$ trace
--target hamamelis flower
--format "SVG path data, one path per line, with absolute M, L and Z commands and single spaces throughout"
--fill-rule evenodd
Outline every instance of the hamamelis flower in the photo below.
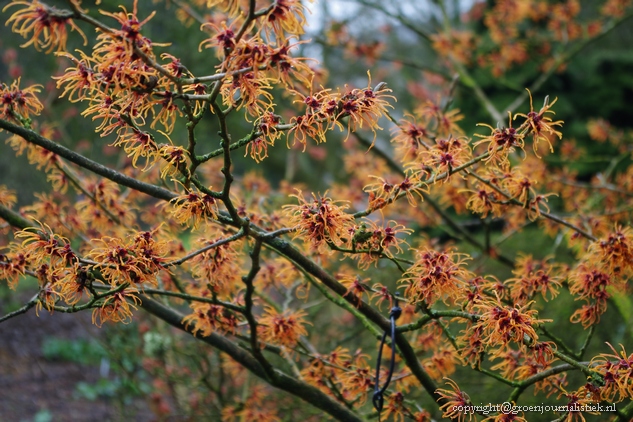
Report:
M 96 262 L 93 268 L 100 271 L 108 282 L 113 286 L 119 285 L 126 282 L 131 284 L 138 285 L 147 282 L 155 285 L 157 282 L 155 277 L 148 270 L 148 262 L 145 257 L 139 256 L 138 252 L 132 246 L 125 244 L 120 238 L 106 237 L 99 239 L 94 239 L 94 243 L 100 243 L 104 247 L 96 247 L 86 255 Z
M 390 182 L 381 177 L 373 176 L 369 176 L 377 181 L 366 186 L 362 189 L 370 194 L 370 209 L 379 209 L 393 202 L 402 192 L 405 196 L 412 207 L 417 207 L 417 202 L 414 193 L 420 199 L 424 200 L 423 193 L 428 193 L 428 187 L 418 179 L 419 173 L 414 173 L 410 176 L 405 176 L 401 182 L 397 183 L 395 181 Z
M 461 390 L 455 381 L 451 380 L 450 378 L 446 378 L 446 382 L 450 387 L 450 389 L 437 389 L 436 393 L 446 401 L 440 408 L 443 412 L 442 417 L 451 419 L 459 422 L 470 421 L 475 417 L 473 412 L 464 412 L 463 409 L 471 403 L 470 398 L 467 393 Z
M 156 92 L 146 102 L 143 109 L 139 110 L 139 113 L 143 113 L 144 108 L 152 111 L 153 118 L 150 126 L 153 130 L 158 122 L 163 126 L 165 132 L 168 134 L 172 132 L 176 121 L 177 115 L 182 115 L 182 112 L 174 101 L 174 92 L 167 90 Z
M 601 390 L 601 399 L 608 402 L 619 402 L 633 397 L 633 375 L 632 371 L 633 365 L 633 354 L 627 355 L 624 345 L 620 345 L 621 350 L 619 353 L 611 344 L 607 344 L 614 354 L 607 354 L 603 353 L 592 359 L 592 369 L 596 370 L 604 379 L 604 385 Z
M 234 107 L 237 109 L 245 108 L 248 115 L 253 116 L 258 116 L 273 106 L 273 97 L 271 93 L 273 79 L 267 77 L 262 73 L 249 72 L 247 73 L 236 73 L 225 79 L 220 91 L 223 99 L 223 104 Z
M 9 288 L 13 291 L 17 286 L 18 282 L 25 274 L 31 257 L 24 253 L 20 249 L 14 252 L 4 253 L 0 254 L 0 280 L 6 280 Z
M 213 218 L 217 218 L 217 201 L 212 195 L 192 191 L 175 198 L 170 201 L 173 207 L 169 210 L 173 217 L 180 223 L 190 226 L 194 229 L 198 227 L 199 223 L 204 219 L 208 217 Z
M 222 53 L 229 54 L 236 46 L 235 36 L 236 35 L 231 23 L 227 28 L 226 21 L 221 21 L 221 27 L 211 22 L 203 23 L 200 28 L 202 30 L 208 28 L 213 31 L 216 35 L 201 42 L 198 49 L 200 52 L 204 48 L 208 48 L 216 50 L 216 53 L 219 59 Z
M 540 261 L 533 260 L 531 254 L 517 259 L 517 264 L 513 272 L 514 277 L 506 280 L 505 284 L 509 288 L 511 300 L 516 304 L 524 304 L 531 300 L 539 292 L 545 301 L 548 301 L 547 296 L 554 298 L 558 295 L 561 284 L 562 277 L 556 274 L 561 272 L 559 266 L 548 263 L 547 259 Z
M 562 138 L 562 133 L 554 129 L 555 126 L 562 126 L 563 121 L 553 121 L 546 113 L 555 114 L 550 108 L 556 103 L 557 99 L 550 103 L 549 103 L 547 97 L 542 108 L 536 113 L 533 108 L 531 92 L 528 90 L 530 101 L 530 112 L 526 114 L 518 113 L 513 117 L 515 119 L 520 116 L 526 119 L 533 137 L 533 146 L 534 152 L 538 155 L 537 151 L 539 142 L 543 141 L 547 143 L 551 152 L 553 152 L 553 147 L 548 136 L 553 135 L 557 136 L 559 139 Z
M 374 386 L 374 378 L 368 365 L 363 361 L 357 363 L 347 371 L 341 374 L 337 379 L 340 381 L 341 387 L 348 399 L 358 403 L 361 407 L 366 401 L 368 396 L 367 392 Z
M 276 129 L 282 118 L 268 110 L 255 122 L 255 126 L 259 128 L 260 135 L 248 143 L 245 148 L 245 156 L 250 153 L 251 158 L 257 162 L 260 162 L 268 156 L 268 146 L 274 146 L 274 142 L 281 136 L 281 132 Z
M 278 313 L 274 308 L 267 306 L 263 317 L 258 322 L 258 332 L 264 342 L 291 347 L 295 346 L 301 336 L 308 335 L 304 325 L 308 323 L 302 318 L 308 314 L 300 310 L 295 312 L 287 311 L 283 313 Z
M 490 135 L 485 135 L 475 134 L 475 136 L 483 138 L 472 146 L 476 147 L 481 144 L 487 144 L 487 150 L 488 156 L 484 161 L 503 167 L 509 165 L 508 156 L 512 152 L 517 148 L 523 150 L 524 144 L 524 135 L 518 132 L 512 125 L 512 116 L 509 111 L 509 123 L 507 128 L 494 128 L 489 125 L 481 123 L 477 125 L 488 127 L 491 131 Z
M 503 203 L 505 197 L 495 189 L 487 184 L 478 180 L 475 184 L 473 189 L 463 189 L 458 192 L 463 193 L 470 192 L 471 194 L 466 203 L 466 208 L 477 214 L 481 214 L 481 218 L 485 218 L 489 213 L 496 217 L 499 217 L 503 215 L 505 210 L 508 206 Z M 491 183 L 499 182 L 497 178 L 493 176 L 489 179 Z
M 472 274 L 465 268 L 466 262 L 469 258 L 462 254 L 457 253 L 451 250 L 440 252 L 430 249 L 417 250 L 415 264 L 410 267 L 399 282 L 405 284 L 405 296 L 412 303 L 423 303 L 430 306 L 439 299 L 454 299 L 461 295 L 466 283 L 465 279 L 471 278 Z
M 135 289 L 127 289 L 113 294 L 107 297 L 101 305 L 93 310 L 92 319 L 93 324 L 101 327 L 105 321 L 119 322 L 125 324 L 131 323 L 133 309 L 136 310 L 141 301 L 135 293 L 139 292 Z
M 300 57 L 295 57 L 290 54 L 290 50 L 303 42 L 294 43 L 291 46 L 287 41 L 278 47 L 271 49 L 267 55 L 267 68 L 275 73 L 279 81 L 289 88 L 293 88 L 294 84 L 293 79 L 299 81 L 303 86 L 310 87 L 314 76 L 314 72 L 305 62 L 312 59 Z
M 460 357 L 464 363 L 476 368 L 480 367 L 486 347 L 482 338 L 482 328 L 474 328 L 471 322 L 468 322 L 466 329 L 462 330 L 463 335 L 458 336 L 456 339 L 460 346 L 459 351 Z M 431 343 L 437 340 L 431 339 Z
M 598 263 L 612 274 L 617 275 L 628 272 L 633 266 L 633 229 L 630 227 L 621 228 L 623 227 L 616 225 L 611 233 L 605 238 L 599 241 L 591 244 L 589 250 L 589 259 L 591 262 Z
M 206 7 L 208 8 L 219 7 L 223 11 L 230 17 L 236 18 L 240 14 L 241 10 L 241 6 L 244 2 L 240 0 L 206 0 Z
M 348 137 L 350 132 L 354 132 L 366 125 L 374 134 L 374 142 L 376 135 L 376 130 L 383 129 L 377 124 L 380 118 L 388 113 L 388 108 L 393 108 L 389 101 L 396 100 L 394 96 L 389 94 L 393 91 L 385 87 L 384 84 L 378 84 L 376 88 L 372 88 L 371 83 L 371 75 L 368 70 L 368 87 L 360 89 L 353 89 L 340 96 L 340 100 L 339 113 L 333 123 L 343 117 L 349 117 L 348 124 Z
M 84 45 L 88 44 L 84 33 L 77 26 L 71 18 L 73 14 L 69 11 L 64 11 L 44 4 L 37 0 L 31 2 L 21 1 L 14 1 L 3 8 L 3 12 L 12 6 L 21 5 L 28 7 L 16 11 L 7 21 L 6 24 L 13 23 L 12 31 L 26 38 L 31 38 L 22 47 L 33 45 L 37 50 L 46 49 L 48 53 L 55 49 L 59 52 L 66 50 L 67 34 L 67 30 L 66 26 L 69 25 L 72 30 L 76 30 L 84 40 Z
M 416 114 L 424 118 L 432 120 L 434 123 L 434 129 L 436 137 L 443 137 L 445 138 L 454 136 L 458 137 L 464 135 L 464 132 L 457 123 L 465 117 L 461 114 L 459 109 L 446 110 L 445 107 L 440 106 L 440 97 L 436 101 L 426 100 L 428 101 L 416 109 Z
M 235 242 L 231 242 L 214 248 L 198 255 L 191 261 L 193 265 L 192 269 L 195 281 L 189 288 L 192 294 L 203 296 L 217 295 L 220 297 L 229 297 L 234 294 L 239 282 L 239 277 L 242 271 L 242 261 Z M 221 234 L 216 237 L 198 239 L 198 244 L 203 247 L 212 244 L 221 239 Z
M 575 312 L 571 317 L 572 322 L 581 322 L 585 328 L 599 322 L 600 316 L 607 308 L 607 302 L 611 295 L 608 290 L 609 287 L 615 287 L 621 290 L 623 282 L 618 278 L 610 275 L 589 264 L 583 263 L 571 272 L 569 276 L 569 289 L 571 294 L 576 296 L 576 300 L 584 300 L 587 304 Z
M 238 324 L 238 321 L 234 313 L 221 306 L 207 303 L 197 302 L 192 302 L 190 305 L 194 312 L 186 316 L 182 321 L 185 326 L 194 336 L 199 335 L 206 337 L 217 331 L 224 333 L 230 333 L 234 334 Z
M 303 34 L 306 24 L 306 20 L 304 12 L 305 8 L 300 0 L 276 0 L 274 5 L 264 19 L 266 22 L 263 29 L 267 30 L 270 28 L 278 40 L 284 40 L 287 33 L 292 36 L 297 36 Z
M 340 274 L 339 282 L 347 288 L 347 290 L 343 296 L 348 298 L 355 297 L 354 301 L 356 302 L 356 306 L 360 306 L 364 296 L 368 296 L 369 288 L 368 284 L 371 278 L 361 279 L 358 275 Z
M 421 150 L 418 157 L 420 162 L 434 170 L 438 174 L 446 172 L 449 175 L 442 180 L 448 180 L 454 169 L 464 164 L 472 158 L 472 154 L 466 138 L 457 138 L 449 137 L 444 139 L 437 138 L 435 144 L 428 149 Z
M 92 276 L 86 268 L 76 263 L 66 273 L 60 281 L 61 286 L 61 293 L 66 303 L 71 306 L 77 304 L 84 296 L 88 296 L 91 285 L 93 280 Z
M 121 24 L 120 30 L 115 30 L 112 34 L 108 33 L 102 33 L 97 37 L 102 41 L 94 47 L 96 52 L 99 45 L 104 45 L 101 43 L 110 41 L 116 43 L 124 48 L 128 56 L 131 57 L 133 52 L 134 47 L 138 47 L 142 51 L 147 53 L 151 52 L 151 41 L 140 34 L 141 27 L 147 23 L 155 14 L 155 11 L 142 21 L 137 18 L 138 6 L 138 0 L 134 0 L 132 12 L 130 14 L 124 6 L 119 6 L 122 10 L 121 12 L 109 13 L 111 12 L 100 11 L 103 15 L 111 17 Z
M 76 262 L 77 257 L 70 247 L 70 241 L 66 238 L 55 233 L 47 224 L 38 222 L 39 227 L 32 227 L 16 232 L 15 239 L 23 239 L 21 246 L 21 251 L 31 258 L 30 265 L 38 265 L 44 262 L 45 258 L 53 265 L 59 264 L 64 265 Z
M 623 17 L 630 6 L 630 0 L 607 0 L 603 6 L 601 7 L 600 12 L 603 15 L 612 17 L 619 18 Z
M 456 364 L 460 361 L 459 356 L 455 350 L 451 347 L 441 346 L 433 351 L 433 355 L 430 357 L 422 360 L 422 365 L 431 377 L 438 381 L 454 373 L 456 368 Z
M 156 154 L 165 160 L 161 162 L 161 170 L 160 174 L 161 178 L 164 178 L 176 175 L 180 172 L 183 165 L 187 162 L 188 152 L 186 149 L 180 146 L 170 145 L 162 145 Z M 166 136 L 168 136 L 165 133 L 161 132 Z
M 77 59 L 73 55 L 66 53 L 62 53 L 58 55 L 68 58 L 77 66 L 67 68 L 63 76 L 52 78 L 57 80 L 57 89 L 63 88 L 60 98 L 66 96 L 70 102 L 76 102 L 84 99 L 89 96 L 97 87 L 96 76 L 91 66 L 93 60 L 80 50 L 77 50 L 81 58 Z
M 6 185 L 0 185 L 0 205 L 10 208 L 17 202 L 17 197 L 15 191 L 8 189 Z
M 146 162 L 145 166 L 142 170 L 146 170 L 153 165 L 153 164 L 158 157 L 158 148 L 153 137 L 150 133 L 133 128 L 130 130 L 126 130 L 123 134 L 119 134 L 118 139 L 112 144 L 113 146 L 122 147 L 127 155 L 132 159 L 132 166 L 135 167 L 139 158 L 145 158 Z
M 391 142 L 395 145 L 395 149 L 402 162 L 411 159 L 415 159 L 423 146 L 429 139 L 428 122 L 418 123 L 417 119 L 411 115 L 405 115 L 405 117 L 399 121 L 399 125 L 392 128 L 392 135 Z
M 19 88 L 20 82 L 20 77 L 9 86 L 3 83 L 0 87 L 0 102 L 2 117 L 9 120 L 15 120 L 14 113 L 23 118 L 28 118 L 32 115 L 39 115 L 43 109 L 43 105 L 36 96 L 36 93 L 40 92 L 41 85 L 35 85 L 22 89 Z
M 528 309 L 532 302 L 526 304 L 520 307 L 512 307 L 501 304 L 500 300 L 494 301 L 493 300 L 476 304 L 475 307 L 478 311 L 480 318 L 472 328 L 482 328 L 482 340 L 484 344 L 491 345 L 502 349 L 511 342 L 522 344 L 525 341 L 534 342 L 539 339 L 534 327 L 539 324 L 546 322 L 546 320 L 540 320 L 536 318 L 538 311 L 532 309 Z
M 536 191 L 533 187 L 538 183 L 526 175 L 517 167 L 513 167 L 508 171 L 504 173 L 500 181 L 500 186 L 513 198 L 521 202 L 524 208 L 527 208 L 531 201 L 532 200 L 537 197 Z
M 557 398 L 565 397 L 567 401 L 564 405 L 568 410 L 561 420 L 565 422 L 587 422 L 583 413 L 587 413 L 596 415 L 599 412 L 591 411 L 592 407 L 586 405 L 595 405 L 595 403 L 590 395 L 586 395 L 582 389 L 574 392 L 567 392 L 564 388 L 560 388 L 560 393 Z
M 404 396 L 400 391 L 390 394 L 385 405 L 384 412 L 384 417 L 386 421 L 391 417 L 393 421 L 398 422 L 405 422 L 405 415 L 408 415 L 410 412 L 405 408 L 404 403 Z
M 325 195 L 317 195 L 313 194 L 313 200 L 309 202 L 305 199 L 300 191 L 295 195 L 290 195 L 299 201 L 299 205 L 284 205 L 284 212 L 289 218 L 292 226 L 298 227 L 298 235 L 303 235 L 312 244 L 315 249 L 319 250 L 328 242 L 340 243 L 340 236 L 346 232 L 346 228 L 353 220 L 353 216 L 344 212 L 350 206 L 344 201 L 334 201 Z M 340 206 L 337 203 L 345 203 Z
M 36 305 L 36 313 L 39 317 L 39 311 L 43 308 L 47 309 L 52 314 L 58 301 L 63 300 L 62 294 L 56 290 L 52 283 L 46 281 L 43 275 L 45 271 L 38 271 L 38 278 L 42 285 L 38 294 L 38 301 Z M 40 268 L 40 270 L 49 269 L 43 264 Z
M 383 256 L 392 257 L 396 254 L 403 253 L 402 245 L 409 245 L 401 236 L 412 234 L 412 230 L 407 228 L 403 225 L 391 220 L 385 225 L 380 225 L 367 219 L 359 225 L 355 225 L 348 228 L 348 234 L 346 246 L 354 251 L 351 255 L 351 259 L 359 259 L 359 268 L 366 269 L 373 263 L 377 265 L 379 259 Z

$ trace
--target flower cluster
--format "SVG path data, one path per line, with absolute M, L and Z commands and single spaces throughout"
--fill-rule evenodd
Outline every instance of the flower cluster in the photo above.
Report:
M 35 94 L 40 92 L 41 86 L 36 84 L 23 89 L 19 88 L 20 82 L 19 78 L 10 85 L 0 84 L 0 100 L 1 112 L 0 117 L 4 119 L 14 121 L 22 119 L 27 119 L 34 115 L 39 115 L 44 107 Z
M 388 101 L 396 99 L 390 94 L 391 90 L 381 85 L 372 88 L 370 79 L 367 87 L 350 89 L 348 86 L 345 93 L 338 91 L 334 94 L 328 88 L 309 95 L 298 94 L 300 101 L 305 104 L 306 110 L 304 114 L 291 118 L 290 122 L 293 126 L 288 135 L 292 135 L 292 145 L 299 143 L 303 146 L 305 151 L 307 138 L 312 138 L 318 143 L 325 142 L 325 132 L 335 127 L 344 130 L 340 120 L 347 117 L 347 136 L 361 128 L 366 127 L 376 135 L 376 130 L 382 129 L 378 126 L 378 120 L 388 112 L 388 108 L 392 107 Z
M 399 282 L 405 284 L 405 296 L 410 302 L 415 304 L 419 303 L 429 307 L 439 300 L 450 300 L 454 301 L 464 293 L 467 279 L 473 276 L 465 267 L 466 261 L 470 258 L 451 249 L 442 252 L 430 249 L 417 250 L 415 264 L 410 267 Z
M 556 274 L 562 273 L 562 269 L 557 264 L 551 264 L 545 260 L 538 261 L 533 259 L 531 255 L 527 255 L 517 259 L 517 264 L 513 272 L 514 277 L 509 279 L 505 282 L 512 300 L 515 305 L 522 305 L 532 300 L 537 293 L 540 293 L 545 301 L 548 296 L 553 299 L 558 295 L 561 284 L 562 276 Z
M 553 121 L 551 117 L 547 114 L 555 114 L 551 108 L 556 102 L 558 100 L 556 99 L 550 103 L 547 97 L 543 106 L 538 112 L 534 111 L 531 92 L 528 89 L 530 101 L 530 110 L 527 114 L 517 113 L 514 117 L 515 120 L 518 116 L 525 118 L 533 138 L 533 148 L 536 155 L 538 155 L 538 148 L 540 140 L 547 143 L 551 152 L 553 152 L 553 148 L 550 139 L 551 136 L 557 136 L 559 139 L 562 138 L 562 133 L 553 128 L 557 126 L 562 126 L 563 121 Z
M 265 308 L 265 313 L 259 320 L 258 333 L 262 341 L 289 347 L 294 347 L 302 336 L 308 335 L 304 325 L 309 323 L 303 319 L 307 314 L 302 311 L 288 311 L 281 313 L 269 306 Z
M 607 308 L 607 302 L 611 295 L 608 291 L 607 287 L 617 285 L 613 278 L 607 273 L 601 271 L 596 267 L 585 264 L 581 264 L 569 275 L 569 289 L 571 294 L 576 296 L 576 300 L 582 300 L 586 302 L 581 308 L 575 311 L 571 318 L 571 322 L 578 322 L 582 323 L 584 327 L 588 327 L 599 322 L 601 314 L 605 312 Z
M 491 131 L 490 135 L 485 135 L 475 134 L 475 136 L 483 138 L 472 146 L 476 147 L 481 144 L 487 144 L 487 156 L 486 161 L 498 166 L 505 167 L 509 164 L 508 155 L 515 151 L 516 148 L 523 150 L 524 144 L 524 134 L 517 131 L 517 129 L 512 127 L 512 116 L 509 112 L 509 123 L 507 128 L 495 128 L 486 124 L 480 124 L 478 125 L 488 127 Z
M 92 258 L 96 263 L 91 267 L 101 272 L 106 280 L 113 286 L 128 283 L 142 288 L 142 284 L 157 285 L 156 274 L 164 269 L 162 264 L 167 251 L 167 245 L 163 242 L 156 240 L 151 232 L 141 232 L 132 237 L 127 243 L 118 238 L 105 237 L 100 239 L 96 239 L 96 242 L 101 243 L 103 247 L 93 249 L 87 256 Z
M 31 2 L 23 1 L 14 1 L 3 8 L 3 12 L 13 6 L 22 5 L 27 7 L 17 11 L 7 20 L 6 25 L 12 24 L 12 30 L 25 38 L 30 38 L 22 47 L 33 45 L 37 50 L 46 49 L 48 53 L 54 50 L 58 51 L 65 51 L 67 40 L 67 26 L 76 31 L 84 38 L 84 44 L 87 44 L 87 40 L 84 34 L 74 22 L 72 18 L 72 13 L 49 6 L 37 0 Z
M 183 323 L 193 335 L 198 335 L 205 337 L 216 331 L 223 333 L 228 333 L 235 334 L 237 326 L 240 321 L 235 313 L 219 305 L 214 305 L 209 303 L 199 302 L 193 302 L 191 305 L 193 312 L 183 319 Z
M 216 218 L 218 210 L 217 200 L 211 195 L 206 193 L 192 191 L 173 199 L 169 202 L 174 206 L 169 210 L 175 220 L 184 225 L 190 226 L 194 229 L 206 218 Z
M 518 307 L 507 306 L 502 304 L 498 298 L 496 301 L 492 300 L 485 301 L 475 305 L 479 318 L 472 328 L 473 331 L 481 330 L 480 336 L 482 343 L 503 350 L 511 343 L 524 344 L 532 344 L 538 340 L 538 336 L 536 332 L 535 327 L 547 321 L 535 318 L 539 311 L 533 309 L 529 309 L 531 303 Z
M 383 227 L 370 220 L 365 220 L 358 225 L 354 225 L 348 228 L 348 235 L 346 245 L 352 252 L 351 258 L 359 260 L 359 267 L 365 269 L 372 263 L 376 264 L 382 255 L 390 257 L 403 252 L 401 244 L 407 244 L 400 236 L 412 234 L 412 230 L 408 229 L 403 225 L 391 220 Z
M 298 228 L 298 235 L 304 236 L 307 241 L 317 250 L 323 250 L 324 246 L 329 243 L 340 244 L 342 235 L 352 223 L 354 217 L 344 212 L 349 206 L 342 201 L 335 201 L 324 195 L 317 195 L 313 194 L 313 200 L 309 201 L 305 199 L 300 191 L 295 195 L 290 195 L 299 201 L 299 205 L 285 205 L 284 210 L 290 221 L 291 226 Z M 338 206 L 337 203 L 344 203 Z
M 471 403 L 469 395 L 465 392 L 461 390 L 455 381 L 448 378 L 446 380 L 446 384 L 449 385 L 450 389 L 437 389 L 436 392 L 445 402 L 440 408 L 443 412 L 442 417 L 460 421 L 458 422 L 470 421 L 475 418 L 474 413 L 464 412 L 463 409 Z
M 613 354 L 600 354 L 592 360 L 593 367 L 602 377 L 604 381 L 604 385 L 600 389 L 600 399 L 610 403 L 622 401 L 633 397 L 633 380 L 631 377 L 631 373 L 633 366 L 633 354 L 627 355 L 624 346 L 620 345 L 621 351 L 617 352 L 614 347 L 607 343 L 613 352 Z

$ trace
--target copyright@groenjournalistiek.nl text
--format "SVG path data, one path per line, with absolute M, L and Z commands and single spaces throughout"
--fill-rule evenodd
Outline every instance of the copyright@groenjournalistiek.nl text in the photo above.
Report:
M 490 413 L 494 413 L 511 414 L 515 415 L 521 412 L 528 413 L 538 413 L 542 414 L 549 413 L 585 412 L 589 413 L 616 412 L 615 404 L 608 405 L 598 404 L 549 405 L 515 405 L 509 402 L 505 402 L 501 404 L 492 404 L 492 403 L 477 405 L 465 405 L 453 406 L 452 410 L 462 413 L 468 414 L 472 414 L 476 413 L 486 415 Z

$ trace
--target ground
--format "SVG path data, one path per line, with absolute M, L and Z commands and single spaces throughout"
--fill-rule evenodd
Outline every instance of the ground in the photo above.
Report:
M 67 340 L 86 339 L 102 335 L 99 329 L 91 325 L 91 313 L 67 314 L 56 313 L 52 315 L 45 311 L 41 311 L 38 318 L 33 308 L 27 313 L 0 323 L 0 422 L 97 421 L 116 421 L 123 420 L 146 421 L 155 420 L 144 400 L 136 400 L 131 407 L 134 415 L 133 419 L 129 418 L 130 412 L 124 417 L 121 412 L 108 398 L 101 397 L 90 400 L 78 394 L 76 386 L 79 382 L 94 383 L 101 378 L 99 365 L 85 365 L 75 362 L 47 359 L 42 352 L 42 345 L 45 339 L 53 337 Z M 5 298 L 0 298 L 0 315 L 5 315 L 8 311 Z M 11 296 L 11 302 L 15 303 L 17 298 Z M 29 299 L 27 295 L 23 303 Z

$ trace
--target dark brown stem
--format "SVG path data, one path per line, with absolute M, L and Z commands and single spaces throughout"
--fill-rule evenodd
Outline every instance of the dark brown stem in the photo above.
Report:
M 271 385 L 295 396 L 323 411 L 340 421 L 363 422 L 360 417 L 315 387 L 290 376 L 274 368 L 275 375 Z M 211 333 L 208 337 L 196 337 L 196 338 L 225 353 L 256 376 L 265 380 L 269 378 L 265 370 L 257 359 L 250 353 L 224 337 L 216 333 Z M 185 316 L 173 310 L 146 296 L 141 296 L 141 306 L 144 310 L 166 322 L 172 326 L 184 331 L 190 332 L 182 321 Z

